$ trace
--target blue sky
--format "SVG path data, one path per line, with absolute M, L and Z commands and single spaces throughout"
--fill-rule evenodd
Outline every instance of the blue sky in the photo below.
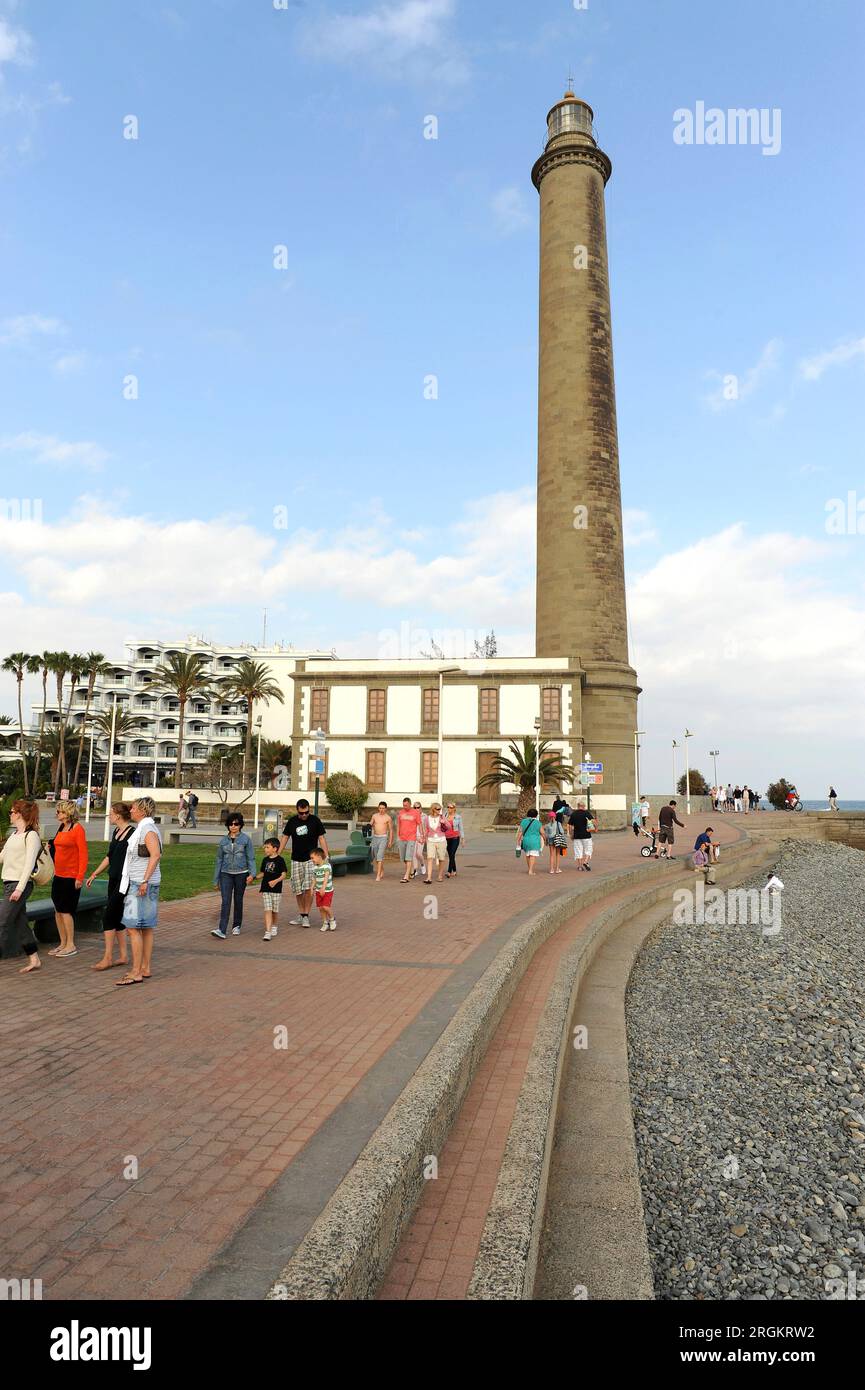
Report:
M 532 496 L 536 462 L 537 198 L 528 175 L 570 67 L 614 166 L 606 204 L 634 662 L 643 681 L 648 777 L 666 787 L 670 740 L 687 722 L 727 755 L 726 774 L 759 784 L 784 771 L 815 796 L 831 776 L 848 796 L 865 796 L 861 708 L 865 644 L 864 535 L 827 536 L 826 501 L 852 491 L 865 500 L 861 452 L 865 317 L 861 287 L 864 9 L 856 2 L 667 3 L 486 0 L 338 0 L 273 8 L 272 0 L 90 0 L 80 6 L 0 1 L 0 464 L 4 496 L 42 499 L 42 526 L 3 521 L 6 649 L 96 645 L 113 653 L 130 631 L 255 641 L 266 605 L 272 637 L 375 657 L 391 627 L 478 633 L 495 626 L 503 652 L 533 651 Z M 674 110 L 706 106 L 781 109 L 781 151 L 767 158 L 758 146 L 678 146 L 672 139 Z M 719 398 L 725 375 L 738 376 L 739 399 Z M 438 400 L 424 400 L 424 376 L 438 376 Z M 438 140 L 422 139 L 427 115 L 438 117 Z M 138 399 L 123 399 L 123 379 L 137 375 Z M 138 118 L 138 140 L 123 139 L 125 116 Z M 276 245 L 287 247 L 287 270 L 273 268 Z

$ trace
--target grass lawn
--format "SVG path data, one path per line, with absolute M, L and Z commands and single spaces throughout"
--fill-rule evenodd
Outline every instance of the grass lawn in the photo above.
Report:
M 166 846 L 161 863 L 162 875 L 160 900 L 164 902 L 187 898 L 206 891 L 211 891 L 216 857 L 216 845 L 183 844 Z M 106 852 L 106 841 L 89 841 L 88 846 L 88 874 L 100 863 Z M 50 896 L 50 885 L 36 888 L 31 896 L 31 901 Z M 94 889 L 99 886 L 107 887 L 107 873 L 94 883 Z

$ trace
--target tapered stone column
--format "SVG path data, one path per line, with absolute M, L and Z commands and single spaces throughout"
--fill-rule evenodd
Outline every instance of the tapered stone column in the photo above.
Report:
M 616 413 L 604 196 L 612 165 L 593 137 L 593 110 L 570 92 L 548 112 L 546 148 L 531 172 L 540 196 L 540 277 L 536 654 L 576 658 L 582 670 L 582 747 L 605 766 L 602 793 L 633 797 L 633 738 L 636 725 L 637 677 L 629 662 Z

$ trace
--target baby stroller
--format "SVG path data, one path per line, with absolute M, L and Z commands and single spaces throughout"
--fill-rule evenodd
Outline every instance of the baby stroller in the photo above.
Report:
M 641 857 L 647 858 L 652 857 L 657 857 L 657 831 L 655 827 L 647 830 L 641 826 L 636 828 L 639 835 L 647 838 L 651 842 L 647 845 L 641 846 L 640 851 Z

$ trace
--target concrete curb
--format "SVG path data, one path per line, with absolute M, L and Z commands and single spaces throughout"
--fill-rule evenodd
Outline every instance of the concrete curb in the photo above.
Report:
M 267 1294 L 269 1300 L 371 1299 L 389 1266 L 423 1189 L 425 1163 L 440 1152 L 477 1069 L 524 972 L 539 946 L 570 917 L 616 890 L 646 881 L 658 867 L 647 862 L 564 894 L 553 904 L 540 909 L 517 929 L 470 992 L 332 1196 Z
M 621 928 L 635 927 L 626 953 L 615 958 L 602 983 L 608 996 L 613 988 L 624 1018 L 624 994 L 631 969 L 645 938 L 670 909 L 670 889 L 695 882 L 692 869 L 603 910 L 562 959 L 539 1022 L 482 1237 L 468 1299 L 517 1300 L 533 1298 L 565 1060 L 569 1054 L 570 1028 L 584 981 L 609 938 Z M 615 1297 L 653 1298 L 630 1106 L 627 1048 L 624 1036 L 605 1072 L 620 1101 L 627 1099 L 627 1120 L 615 1134 L 604 1133 L 604 1147 L 620 1198 L 615 1211 L 605 1207 L 602 1221 L 592 1224 L 587 1243 L 595 1243 L 595 1268 L 579 1267 L 580 1283 L 598 1290 L 604 1284 L 597 1272 L 598 1261 L 605 1262 L 604 1276 L 619 1281 Z M 769 860 L 772 850 L 767 844 L 753 845 L 747 838 L 726 850 L 718 875 L 719 883 L 731 883 Z

